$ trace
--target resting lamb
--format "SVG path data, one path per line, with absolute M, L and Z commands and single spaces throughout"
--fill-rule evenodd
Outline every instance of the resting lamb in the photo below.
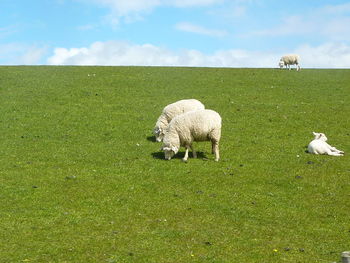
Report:
M 153 132 L 156 138 L 156 141 L 161 142 L 164 136 L 164 133 L 169 124 L 172 119 L 178 115 L 182 114 L 189 111 L 205 109 L 204 105 L 199 101 L 195 99 L 184 99 L 168 105 L 164 108 L 162 113 L 159 117 L 154 128 Z
M 325 154 L 335 156 L 343 156 L 344 154 L 344 152 L 337 149 L 336 148 L 331 146 L 327 143 L 326 144 L 327 138 L 324 133 L 317 133 L 313 132 L 313 134 L 315 137 L 316 138 L 312 141 L 310 143 L 308 146 L 308 152 L 314 154 Z
M 180 146 L 184 146 L 186 149 L 185 155 L 182 161 L 187 161 L 189 148 L 192 148 L 193 156 L 196 159 L 197 155 L 192 145 L 193 141 L 211 141 L 212 145 L 212 151 L 215 155 L 215 161 L 219 161 L 219 143 L 221 135 L 221 118 L 219 114 L 212 110 L 205 109 L 185 113 L 176 117 L 171 121 L 163 139 L 163 145 L 162 149 L 165 153 L 165 159 L 170 160 L 179 150 Z

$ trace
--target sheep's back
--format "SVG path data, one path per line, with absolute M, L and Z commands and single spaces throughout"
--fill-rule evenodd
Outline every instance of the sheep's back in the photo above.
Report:
M 185 100 L 181 100 L 174 103 L 170 104 L 164 108 L 163 113 L 166 117 L 169 123 L 174 117 L 175 117 L 181 114 L 191 111 L 197 110 L 201 110 L 205 108 L 203 104 L 199 101 L 195 99 L 187 99 Z
M 181 141 L 192 141 L 192 137 L 196 141 L 205 141 L 209 140 L 212 133 L 216 131 L 216 132 L 220 137 L 221 123 L 221 119 L 220 115 L 216 112 L 211 110 L 200 110 L 196 111 L 192 111 L 178 116 L 172 121 L 174 126 L 176 130 L 179 135 Z
M 299 56 L 294 54 L 290 54 L 292 55 L 288 55 L 282 56 L 281 60 L 282 58 L 282 61 L 286 64 L 294 64 L 299 63 Z

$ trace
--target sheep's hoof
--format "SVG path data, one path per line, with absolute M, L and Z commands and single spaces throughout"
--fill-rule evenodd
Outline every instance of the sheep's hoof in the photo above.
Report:
M 182 161 L 186 163 L 187 163 L 187 159 L 184 159 L 183 157 Z

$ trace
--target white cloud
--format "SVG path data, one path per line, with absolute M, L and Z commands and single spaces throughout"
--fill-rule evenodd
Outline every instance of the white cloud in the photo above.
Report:
M 322 13 L 326 14 L 337 15 L 346 13 L 350 13 L 350 3 L 343 3 L 345 4 L 333 5 L 327 5 L 319 9 L 319 12 Z
M 312 36 L 320 36 L 324 38 L 328 41 L 335 41 L 350 40 L 350 3 L 345 4 L 321 7 L 305 14 L 291 15 L 283 18 L 280 24 L 274 27 L 245 34 L 252 37 L 261 36 Z
M 216 4 L 224 2 L 224 0 L 164 0 L 163 3 L 167 5 L 179 7 L 183 7 L 198 6 L 207 6 Z
M 317 68 L 350 68 L 350 46 L 343 43 L 327 43 L 315 47 L 308 45 L 304 45 L 296 49 L 295 53 L 300 54 L 301 58 L 301 63 L 304 67 Z
M 207 6 L 216 4 L 224 2 L 226 0 L 89 0 L 99 4 L 101 4 L 115 10 L 121 14 L 126 14 L 130 12 L 138 12 L 152 9 L 158 6 L 165 6 L 182 7 L 203 6 Z
M 260 6 L 261 4 L 261 0 L 232 0 L 230 1 L 225 1 L 225 4 L 212 9 L 209 11 L 207 13 L 215 17 L 226 20 L 226 23 L 230 24 L 234 21 L 242 22 L 242 18 L 246 17 L 249 13 L 249 9 L 253 7 L 255 8 Z M 253 16 L 257 15 L 254 12 Z M 241 28 L 244 25 L 240 25 Z
M 96 2 L 112 9 L 115 14 L 119 16 L 126 16 L 130 14 L 131 13 L 137 13 L 151 10 L 156 7 L 160 5 L 161 5 L 162 1 L 160 0 L 93 0 Z
M 107 15 L 105 17 L 105 21 L 108 21 L 115 28 L 122 21 L 127 23 L 137 21 L 142 19 L 142 16 L 153 11 L 156 7 L 167 6 L 181 8 L 201 6 L 208 6 L 224 2 L 226 0 L 81 0 L 79 1 L 91 2 L 108 8 L 112 11 Z
M 178 30 L 186 32 L 209 36 L 214 37 L 223 37 L 229 34 L 227 33 L 229 32 L 222 30 L 209 29 L 201 26 L 186 22 L 182 22 L 177 24 L 176 23 L 175 28 Z
M 41 59 L 42 59 L 47 52 L 47 48 L 46 47 L 42 47 L 32 46 L 33 47 L 28 47 L 25 51 L 19 58 L 20 64 L 27 65 L 35 65 L 40 64 Z
M 311 22 L 305 21 L 303 17 L 299 15 L 291 15 L 293 16 L 289 16 L 282 19 L 281 24 L 273 28 L 257 31 L 249 33 L 246 35 L 257 36 L 277 36 L 298 35 L 302 35 L 307 34 L 314 31 L 315 30 L 317 25 L 313 22 Z
M 61 65 L 170 65 L 175 64 L 176 57 L 167 50 L 149 44 L 141 45 L 133 45 L 126 42 L 112 41 L 107 42 L 96 42 L 87 48 L 73 48 L 69 49 L 61 48 L 56 48 L 54 51 L 54 55 L 48 59 L 48 64 Z
M 0 45 L 0 64 L 5 65 L 33 65 L 42 64 L 42 60 L 47 52 L 47 47 L 39 47 L 35 45 L 28 45 L 17 43 L 9 43 Z
M 18 57 L 18 53 L 21 52 L 22 48 L 19 44 L 14 43 L 11 43 L 7 44 L 1 44 L 0 47 L 0 64 L 12 64 L 11 62 L 13 61 L 13 57 Z
M 155 8 L 162 4 L 162 0 L 80 0 L 80 1 L 92 3 L 108 8 L 110 11 L 104 18 L 104 22 L 109 24 L 113 27 L 117 27 L 121 21 L 128 23 L 136 21 L 142 19 L 142 15 L 146 14 L 150 12 Z
M 329 22 L 325 24 L 323 30 L 321 31 L 324 36 L 329 36 L 331 39 L 340 41 L 343 40 L 350 40 L 350 17 L 341 17 L 339 18 L 330 20 Z
M 174 51 L 164 48 L 148 44 L 139 45 L 116 41 L 111 41 L 107 42 L 95 42 L 90 47 L 74 48 L 56 48 L 53 55 L 48 59 L 47 63 L 51 65 L 111 65 L 124 66 L 128 65 L 151 66 L 183 66 L 206 67 L 276 67 L 279 59 L 282 53 L 278 52 L 268 52 L 252 51 L 237 49 L 217 51 L 211 54 L 205 54 L 196 50 L 188 50 Z M 301 67 L 328 68 L 335 68 L 339 67 L 346 68 L 350 68 L 350 46 L 344 44 L 329 43 L 318 46 L 303 45 L 293 51 L 301 55 Z

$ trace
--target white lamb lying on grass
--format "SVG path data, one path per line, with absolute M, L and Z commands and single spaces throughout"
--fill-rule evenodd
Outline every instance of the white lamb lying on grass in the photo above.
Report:
M 187 161 L 189 148 L 192 148 L 193 157 L 197 159 L 197 155 L 192 145 L 193 141 L 211 141 L 212 145 L 212 151 L 215 155 L 215 161 L 219 161 L 219 143 L 221 135 L 221 118 L 219 114 L 212 110 L 208 110 L 198 110 L 185 113 L 176 117 L 171 121 L 163 139 L 163 145 L 162 149 L 165 153 L 165 159 L 170 160 L 179 150 L 180 146 L 184 146 L 186 149 L 185 155 L 182 161 Z
M 315 137 L 316 138 L 312 141 L 310 143 L 308 146 L 308 152 L 314 154 L 325 154 L 335 156 L 343 156 L 344 154 L 344 152 L 339 150 L 334 147 L 333 147 L 327 143 L 326 144 L 327 138 L 324 133 L 317 133 L 313 132 L 313 134 Z
M 156 142 L 161 142 L 163 139 L 165 131 L 169 124 L 172 119 L 178 115 L 191 111 L 196 110 L 200 110 L 205 109 L 204 105 L 199 101 L 195 99 L 184 99 L 186 100 L 181 100 L 174 103 L 168 105 L 163 109 L 162 113 L 159 117 L 154 128 L 153 132 L 156 138 Z

